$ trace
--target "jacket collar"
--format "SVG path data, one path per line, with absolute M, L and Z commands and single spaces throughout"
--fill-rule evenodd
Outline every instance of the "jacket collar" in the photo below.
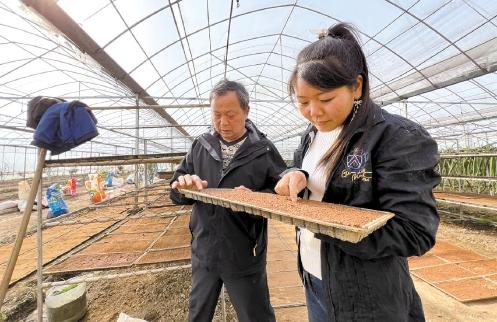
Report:
M 198 139 L 199 143 L 208 151 L 215 160 L 221 161 L 221 154 L 219 140 L 220 135 L 212 127 L 209 131 L 201 135 Z M 251 120 L 247 119 L 245 125 L 247 132 L 247 140 L 251 145 L 243 144 L 239 149 L 243 149 L 248 146 L 254 146 L 254 144 L 260 142 L 266 136 L 259 131 L 255 125 Z

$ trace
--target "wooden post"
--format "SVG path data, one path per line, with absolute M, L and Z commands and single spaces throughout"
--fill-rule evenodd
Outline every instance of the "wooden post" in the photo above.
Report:
M 0 309 L 3 304 L 8 288 L 18 257 L 27 229 L 35 199 L 38 191 L 41 178 L 43 171 L 45 160 L 47 150 L 42 148 L 39 151 L 37 164 L 32 184 L 23 216 L 16 239 L 15 244 L 8 262 L 0 287 Z

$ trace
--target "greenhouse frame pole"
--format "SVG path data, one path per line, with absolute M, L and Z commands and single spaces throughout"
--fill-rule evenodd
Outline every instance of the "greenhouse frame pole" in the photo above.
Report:
M 148 187 L 148 164 L 144 164 L 144 185 L 145 193 L 144 197 L 145 209 L 146 207 L 146 206 L 148 198 L 148 193 L 146 188 Z M 146 156 L 147 152 L 147 140 L 145 139 L 142 141 L 144 142 L 144 146 L 143 148 L 144 150 L 143 152 Z
M 25 181 L 26 177 L 26 171 L 27 155 L 27 147 L 25 147 L 24 160 L 24 167 L 23 178 Z
M 17 150 L 16 152 L 17 147 L 15 146 L 14 145 L 13 161 L 12 178 L 15 178 L 16 168 L 16 154 Z
M 40 176 L 40 181 L 38 189 L 37 204 L 37 260 L 37 310 L 38 322 L 43 322 L 43 278 L 42 274 L 43 262 L 43 250 L 42 227 L 42 184 L 43 180 Z
M 43 171 L 47 149 L 41 148 L 39 151 L 38 159 L 35 173 L 25 209 L 13 249 L 4 273 L 0 287 L 0 309 L 3 304 L 8 288 L 20 251 L 31 215 L 32 209 L 41 179 Z
M 5 151 L 5 145 L 3 145 L 2 152 L 2 161 L 0 171 L 0 180 L 3 180 L 4 171 L 4 167 Z
M 135 112 L 135 124 L 136 128 L 135 133 L 135 152 L 138 156 L 139 152 L 139 109 L 137 108 Z M 139 167 L 138 163 L 135 166 L 135 189 L 138 190 L 139 188 L 139 181 L 138 183 L 139 177 L 138 173 Z M 138 108 L 139 104 L 139 97 L 140 96 L 136 95 L 135 102 L 135 103 Z M 135 207 L 138 207 L 138 196 L 135 196 Z

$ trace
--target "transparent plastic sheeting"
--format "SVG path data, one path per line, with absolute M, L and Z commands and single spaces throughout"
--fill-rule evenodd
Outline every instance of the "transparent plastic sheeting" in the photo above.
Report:
M 208 104 L 209 92 L 213 84 L 224 77 L 242 82 L 250 92 L 251 104 L 250 117 L 276 144 L 286 159 L 290 159 L 299 141 L 298 136 L 305 129 L 306 123 L 288 96 L 288 79 L 299 51 L 315 39 L 318 31 L 340 21 L 351 22 L 357 26 L 371 72 L 371 96 L 388 111 L 400 114 L 423 124 L 438 141 L 441 148 L 457 148 L 494 144 L 497 140 L 495 121 L 497 98 L 497 1 L 485 1 L 334 1 L 222 1 L 200 0 L 160 1 L 99 0 L 83 1 L 60 0 L 55 5 L 63 11 L 145 91 L 158 104 L 168 106 L 165 110 L 177 124 L 172 124 L 164 115 L 150 109 L 141 109 L 137 115 L 134 109 L 104 109 L 110 107 L 145 105 L 122 80 L 124 75 L 115 75 L 86 53 L 80 51 L 78 42 L 63 35 L 68 30 L 59 30 L 22 2 L 11 0 L 0 0 L 0 52 L 0 151 L 4 145 L 9 152 L 32 161 L 32 150 L 27 151 L 33 134 L 24 127 L 27 101 L 35 95 L 49 95 L 81 100 L 95 108 L 101 135 L 92 143 L 86 143 L 62 158 L 135 153 L 137 144 L 140 153 L 176 152 L 187 150 L 192 139 L 208 129 L 211 121 L 209 107 L 182 107 L 186 104 Z

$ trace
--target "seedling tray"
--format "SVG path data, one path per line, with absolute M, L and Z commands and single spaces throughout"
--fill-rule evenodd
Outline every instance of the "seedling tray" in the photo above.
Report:
M 322 234 L 353 243 L 358 242 L 379 228 L 385 225 L 388 220 L 393 217 L 393 213 L 387 212 L 308 200 L 291 201 L 288 197 L 267 193 L 255 192 L 230 189 L 219 189 L 209 188 L 201 190 L 195 190 L 179 189 L 179 191 L 187 197 L 199 201 L 228 208 L 234 211 L 247 213 L 305 228 L 315 233 Z

